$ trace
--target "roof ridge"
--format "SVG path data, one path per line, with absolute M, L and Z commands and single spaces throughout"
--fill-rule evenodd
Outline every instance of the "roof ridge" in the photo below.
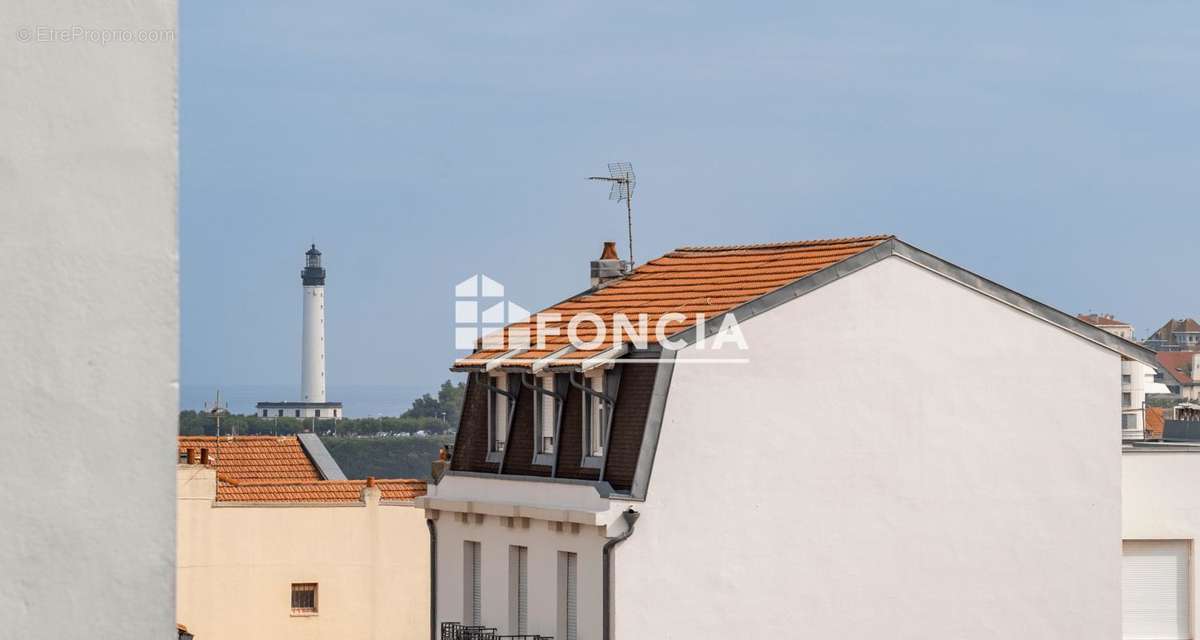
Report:
M 757 243 L 733 245 L 691 245 L 679 247 L 673 251 L 720 251 L 754 249 L 764 249 L 817 246 L 827 244 L 843 244 L 856 242 L 877 241 L 882 241 L 896 238 L 894 234 L 846 237 L 810 240 L 789 241 L 770 243 Z
M 303 485 L 334 484 L 342 483 L 349 484 L 359 484 L 367 482 L 367 479 L 345 479 L 339 480 L 317 479 L 294 479 L 281 478 L 277 479 L 245 480 L 237 481 L 240 486 L 280 486 Z M 375 483 L 418 483 L 427 484 L 427 480 L 412 478 L 376 478 Z

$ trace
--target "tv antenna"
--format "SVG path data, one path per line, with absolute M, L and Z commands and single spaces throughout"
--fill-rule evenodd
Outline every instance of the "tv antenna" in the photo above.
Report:
M 589 177 L 588 180 L 610 182 L 611 188 L 609 195 L 609 200 L 626 201 L 629 250 L 629 263 L 631 267 L 634 263 L 632 227 L 632 198 L 636 181 L 636 177 L 631 163 L 627 162 L 608 163 L 609 177 L 598 176 Z
M 211 405 L 206 401 L 204 404 L 204 412 L 211 416 L 215 420 L 216 426 L 216 435 L 219 443 L 220 435 L 220 425 L 221 417 L 229 414 L 227 405 L 221 403 L 220 393 L 219 388 L 216 393 L 216 399 Z

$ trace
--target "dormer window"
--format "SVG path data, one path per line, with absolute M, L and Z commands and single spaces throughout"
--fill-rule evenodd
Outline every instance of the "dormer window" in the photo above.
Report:
M 488 413 L 489 453 L 501 454 L 505 449 L 507 433 L 509 406 L 509 399 L 506 393 L 508 389 L 508 376 L 503 374 L 488 376 Z
M 553 374 L 538 375 L 535 381 L 537 388 L 534 416 L 535 450 L 537 454 L 553 454 L 555 450 L 555 435 L 558 409 L 556 396 L 552 395 L 555 391 L 555 380 Z
M 602 457 L 604 453 L 604 447 L 607 440 L 607 410 L 606 403 L 598 396 L 591 393 L 583 393 L 584 398 L 583 407 L 584 445 L 587 457 Z M 585 383 L 589 389 L 600 394 L 606 394 L 605 381 L 606 376 L 603 370 L 596 370 L 585 374 Z

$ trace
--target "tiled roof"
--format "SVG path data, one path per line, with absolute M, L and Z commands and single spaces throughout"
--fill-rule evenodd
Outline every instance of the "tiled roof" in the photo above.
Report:
M 1191 368 L 1196 352 L 1180 351 L 1182 352 L 1158 352 L 1156 355 L 1158 361 L 1168 374 L 1172 376 L 1177 383 L 1188 385 L 1193 384 Z
M 1200 323 L 1190 317 L 1185 319 L 1171 319 L 1151 336 L 1152 340 L 1170 341 L 1171 335 L 1177 332 L 1200 332 Z
M 1128 323 L 1115 319 L 1112 315 L 1097 314 L 1078 314 L 1076 318 L 1095 326 L 1130 326 Z
M 223 502 L 322 503 L 349 503 L 361 501 L 361 493 L 367 484 L 367 480 L 348 480 L 342 481 L 276 482 L 258 482 L 231 484 L 221 482 L 217 492 L 217 500 Z M 375 480 L 376 486 L 381 490 L 381 500 L 409 501 L 426 493 L 426 482 L 421 480 L 401 479 Z
M 1152 439 L 1160 439 L 1163 433 L 1165 416 L 1165 410 L 1161 407 L 1147 407 L 1145 410 L 1145 427 L 1148 436 Z
M 611 332 L 614 314 L 622 313 L 635 322 L 640 314 L 646 313 L 651 334 L 660 316 L 671 312 L 685 314 L 687 321 L 666 323 L 667 333 L 672 335 L 693 326 L 696 313 L 702 313 L 710 319 L 803 278 L 868 250 L 892 238 L 888 236 L 861 237 L 771 244 L 703 247 L 683 247 L 637 267 L 631 274 L 602 288 L 590 290 L 544 310 L 540 314 L 561 314 L 558 321 L 545 323 L 545 327 L 557 329 L 558 336 L 547 330 L 543 348 L 538 349 L 537 313 L 527 321 L 510 325 L 505 329 L 506 343 L 512 340 L 506 336 L 528 332 L 531 349 L 502 360 L 506 366 L 526 367 L 569 346 L 566 326 L 576 314 L 591 312 L 601 317 L 610 330 L 606 344 L 592 351 L 577 351 L 561 354 L 554 359 L 555 364 L 576 364 L 612 348 Z M 479 366 L 508 353 L 509 349 L 482 349 L 456 362 L 457 367 Z M 595 336 L 592 323 L 582 323 L 578 335 L 584 341 Z
M 180 436 L 177 441 L 181 455 L 189 448 L 207 448 L 216 465 L 219 476 L 240 482 L 262 480 L 320 480 L 321 476 L 295 436 L 222 436 L 218 447 L 217 438 L 212 436 Z

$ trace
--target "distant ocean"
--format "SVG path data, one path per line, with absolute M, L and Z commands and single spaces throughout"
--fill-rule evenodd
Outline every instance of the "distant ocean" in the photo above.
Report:
M 345 417 L 399 416 L 410 407 L 413 400 L 425 393 L 436 394 L 437 384 L 432 384 L 428 387 L 417 387 L 382 385 L 329 386 L 326 399 L 343 403 Z M 212 403 L 219 387 L 222 403 L 234 414 L 254 414 L 256 403 L 262 401 L 297 401 L 298 385 L 186 385 L 181 386 L 180 410 L 202 410 L 207 402 Z

